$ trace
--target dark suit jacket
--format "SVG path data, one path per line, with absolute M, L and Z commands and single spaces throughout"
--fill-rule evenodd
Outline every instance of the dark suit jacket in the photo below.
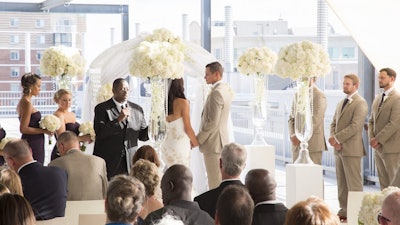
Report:
M 201 209 L 205 211 L 213 218 L 215 218 L 215 216 L 217 200 L 219 196 L 224 189 L 226 187 L 230 185 L 239 185 L 244 186 L 242 182 L 239 180 L 228 180 L 226 181 L 222 181 L 220 185 L 216 188 L 208 191 L 194 198 L 194 201 L 198 202 L 199 205 Z
M 168 205 L 167 205 L 162 208 L 151 213 L 146 217 L 144 225 L 153 225 L 156 221 L 161 219 L 164 214 L 168 214 L 178 218 L 178 219 L 182 220 L 185 225 L 214 225 L 214 221 L 205 211 L 201 210 L 196 202 L 193 202 L 181 200 L 177 200 L 172 202 Z
M 252 225 L 283 225 L 285 220 L 286 212 L 287 214 L 288 208 L 282 203 L 264 203 L 266 204 L 261 204 L 256 206 L 254 209 Z
M 45 220 L 57 217 L 64 217 L 67 197 L 67 173 L 64 169 L 53 167 L 46 167 L 37 162 L 34 162 L 21 168 L 19 174 L 22 184 L 24 197 L 30 202 L 34 213 L 37 220 Z
M 127 102 L 131 112 L 126 126 L 125 126 L 117 120 L 119 113 L 117 107 L 112 98 L 95 106 L 94 127 L 96 137 L 93 154 L 102 158 L 106 161 L 107 172 L 108 180 L 116 174 L 127 173 L 126 163 L 125 150 L 136 147 L 138 144 L 138 140 L 145 141 L 149 140 L 148 136 L 147 125 L 144 117 L 143 110 L 140 106 L 131 102 Z

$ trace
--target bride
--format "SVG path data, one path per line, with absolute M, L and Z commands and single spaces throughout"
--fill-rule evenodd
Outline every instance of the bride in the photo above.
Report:
M 191 148 L 197 147 L 199 144 L 196 137 L 190 122 L 190 109 L 189 102 L 186 98 L 184 92 L 183 78 L 172 80 L 168 94 L 168 116 L 166 117 L 167 125 L 166 139 L 161 146 L 162 157 L 167 167 L 169 167 L 175 164 L 182 164 L 190 168 L 190 164 Z

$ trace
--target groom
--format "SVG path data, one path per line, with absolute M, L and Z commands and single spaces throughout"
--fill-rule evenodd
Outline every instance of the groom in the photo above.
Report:
M 227 125 L 233 94 L 228 84 L 222 82 L 223 68 L 219 62 L 213 62 L 207 65 L 206 64 L 205 79 L 207 84 L 212 84 L 212 88 L 210 93 L 208 96 L 203 109 L 200 126 L 200 130 L 197 136 L 200 150 L 203 154 L 208 177 L 209 189 L 217 188 L 221 181 L 221 177 L 219 165 L 222 147 L 229 142 L 229 134 Z
M 107 176 L 109 180 L 114 176 L 118 174 L 128 174 L 130 167 L 130 163 L 133 155 L 137 148 L 138 140 L 145 141 L 149 139 L 147 130 L 148 128 L 144 117 L 143 110 L 140 106 L 134 103 L 127 101 L 129 93 L 129 87 L 128 83 L 125 79 L 119 78 L 113 82 L 112 92 L 113 90 L 113 98 L 99 104 L 95 107 L 94 126 L 96 137 L 93 154 L 102 158 L 105 160 L 107 169 Z

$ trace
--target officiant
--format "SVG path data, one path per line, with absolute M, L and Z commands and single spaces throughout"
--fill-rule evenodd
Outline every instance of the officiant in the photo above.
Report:
M 134 103 L 127 100 L 129 95 L 129 84 L 124 78 L 119 78 L 114 80 L 112 88 L 113 96 L 112 98 L 95 106 L 94 126 L 96 137 L 93 154 L 102 158 L 106 161 L 108 179 L 118 174 L 128 174 L 132 157 L 137 148 L 138 140 L 142 141 L 146 141 L 149 139 L 148 134 L 148 127 L 144 115 L 142 107 Z

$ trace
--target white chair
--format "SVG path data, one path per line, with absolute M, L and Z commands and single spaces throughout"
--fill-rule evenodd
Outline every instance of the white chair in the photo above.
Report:
M 36 225 L 64 225 L 68 224 L 66 222 L 66 217 L 56 217 L 56 218 L 48 220 L 46 220 L 36 221 Z
M 100 214 L 79 214 L 79 225 L 104 225 L 106 221 L 106 214 L 104 213 Z
M 358 225 L 358 214 L 361 207 L 362 202 L 364 195 L 368 194 L 368 192 L 361 192 L 351 191 L 348 193 L 347 214 L 347 224 L 350 225 Z
M 103 214 L 105 211 L 104 200 L 88 200 L 86 201 L 67 201 L 65 214 L 67 225 L 78 225 L 79 223 L 79 215 L 82 214 Z M 103 224 L 105 224 L 105 220 L 104 219 Z

